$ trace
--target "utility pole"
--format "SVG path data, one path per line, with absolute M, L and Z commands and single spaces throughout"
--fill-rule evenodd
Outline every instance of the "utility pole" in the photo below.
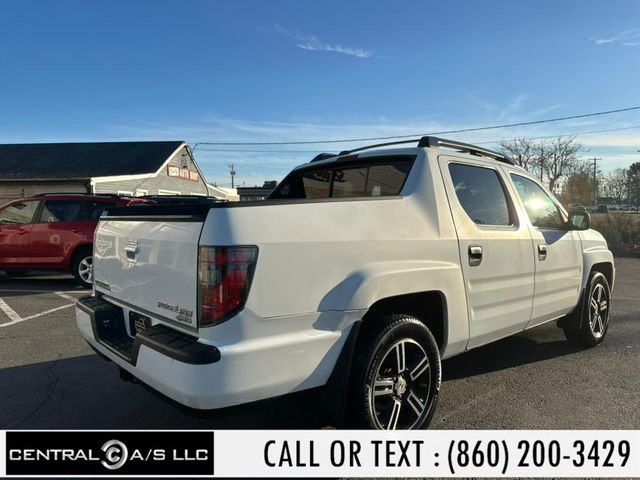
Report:
M 631 211 L 631 170 L 629 167 L 627 170 L 627 205 L 625 209 L 625 211 Z
M 593 160 L 593 177 L 594 193 L 594 197 L 593 206 L 597 208 L 598 187 L 597 180 L 596 175 L 597 177 L 597 162 L 602 159 L 594 157 Z
M 236 174 L 233 163 L 228 165 L 229 169 L 229 173 L 231 177 L 231 188 L 234 188 L 234 178 Z

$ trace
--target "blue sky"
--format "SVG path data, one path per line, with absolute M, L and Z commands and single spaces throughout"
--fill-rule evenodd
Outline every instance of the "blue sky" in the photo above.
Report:
M 640 2 L 632 1 L 370 1 L 90 1 L 43 1 L 3 0 L 0 36 L 0 143 L 21 142 L 182 139 L 192 143 L 207 141 L 277 141 L 398 135 L 539 119 L 640 105 Z M 251 185 L 270 179 L 280 179 L 291 167 L 332 146 L 308 145 L 295 147 L 198 147 L 195 154 L 208 180 L 228 184 L 227 163 L 235 163 L 240 183 Z M 640 125 L 638 112 L 540 126 L 455 135 L 460 141 L 489 142 L 519 135 L 533 136 L 563 134 Z M 578 137 L 588 150 L 584 155 L 603 157 L 603 170 L 625 166 L 640 159 L 640 128 Z

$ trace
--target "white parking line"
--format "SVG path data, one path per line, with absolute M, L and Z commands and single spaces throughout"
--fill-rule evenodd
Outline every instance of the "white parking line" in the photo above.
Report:
M 10 318 L 11 322 L 21 321 L 21 319 L 20 315 L 11 308 L 4 300 L 0 299 L 0 310 L 1 310 Z M 4 326 L 5 325 L 0 325 L 0 326 Z
M 68 295 L 64 292 L 52 292 L 54 293 L 62 298 L 63 298 L 70 301 L 75 304 L 78 299 L 69 295 Z
M 36 290 L 14 290 L 14 292 L 39 293 L 51 293 L 57 295 L 66 300 L 70 301 L 72 303 L 47 310 L 46 311 L 31 315 L 23 318 L 4 301 L 0 297 L 0 309 L 9 317 L 10 321 L 5 323 L 0 324 L 0 328 L 6 327 L 14 324 L 33 319 L 64 309 L 75 306 L 77 299 L 63 292 L 56 292 Z M 1 289 L 0 292 L 4 291 L 5 292 L 10 291 Z
M 27 317 L 21 318 L 19 317 L 16 319 L 6 323 L 0 324 L 0 328 L 6 327 L 12 325 L 29 320 L 43 316 L 53 312 L 68 308 L 73 306 L 76 304 L 69 304 L 58 307 L 36 314 Z M 1 299 L 0 302 L 4 303 Z M 17 315 L 17 313 L 13 312 L 14 313 Z

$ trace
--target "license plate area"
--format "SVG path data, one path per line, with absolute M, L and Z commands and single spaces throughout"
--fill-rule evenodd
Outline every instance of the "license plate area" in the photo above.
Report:
M 140 314 L 136 312 L 130 311 L 129 314 L 129 323 L 131 335 L 135 336 L 139 333 L 148 328 L 151 327 L 151 319 L 147 316 Z

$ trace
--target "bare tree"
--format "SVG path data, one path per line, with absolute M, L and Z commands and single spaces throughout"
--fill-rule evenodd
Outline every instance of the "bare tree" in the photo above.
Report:
M 521 166 L 531 173 L 537 176 L 549 186 L 550 190 L 555 190 L 560 180 L 576 173 L 585 173 L 586 163 L 578 159 L 578 155 L 582 149 L 582 145 L 577 142 L 573 136 L 550 139 L 535 140 L 524 138 L 517 138 L 500 142 L 500 151 L 515 160 Z
M 584 163 L 578 159 L 578 155 L 582 150 L 582 145 L 575 140 L 575 136 L 570 136 L 566 137 L 558 137 L 554 139 L 542 142 L 539 146 L 539 158 L 542 164 L 542 169 L 548 180 L 549 190 L 554 191 L 556 185 L 561 178 L 566 177 L 574 173 L 583 171 L 584 167 Z
M 536 143 L 532 140 L 525 138 L 516 138 L 511 140 L 504 140 L 499 143 L 501 153 L 505 154 L 517 162 L 522 167 L 526 170 L 534 174 L 534 170 L 539 169 L 538 149 Z

